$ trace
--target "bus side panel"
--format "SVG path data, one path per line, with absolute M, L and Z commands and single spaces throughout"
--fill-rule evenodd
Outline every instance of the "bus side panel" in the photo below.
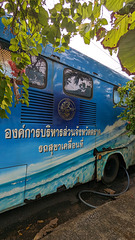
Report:
M 93 154 L 93 150 L 95 146 L 96 125 L 79 125 L 80 102 L 80 98 L 72 97 L 65 94 L 63 90 L 63 75 L 64 65 L 58 63 L 52 62 L 52 71 L 54 71 L 52 82 L 53 82 L 53 95 L 54 99 L 53 122 L 52 126 L 49 124 L 45 126 L 47 131 L 44 139 L 40 138 L 35 140 L 36 151 L 39 149 L 39 152 L 35 152 L 37 159 L 37 163 L 32 163 L 34 164 L 28 166 L 28 178 L 25 197 L 28 199 L 33 199 L 39 194 L 42 196 L 56 192 L 59 187 L 64 186 L 68 189 L 72 187 L 78 183 L 83 183 L 88 181 L 94 178 L 95 168 L 95 158 Z M 69 120 L 63 118 L 60 113 L 60 103 L 64 104 L 67 100 L 74 105 L 75 111 L 74 116 Z M 92 100 L 84 100 L 84 103 L 88 104 Z M 38 126 L 39 129 L 44 126 Z M 96 115 L 96 110 L 94 114 Z
M 17 129 L 22 128 L 22 124 L 20 124 L 20 116 L 21 112 L 20 105 L 16 105 L 18 106 L 11 108 L 12 114 L 9 118 L 10 119 L 0 119 L 0 154 L 1 152 L 0 159 L 0 212 L 22 204 L 24 203 L 26 183 L 27 167 L 27 165 L 25 159 L 23 158 L 23 154 L 25 150 L 25 146 L 22 143 L 22 139 L 16 139 L 19 138 L 18 131 Z
M 37 196 L 43 196 L 57 191 L 57 189 L 63 185 L 67 188 L 73 187 L 77 183 L 84 183 L 94 178 L 95 168 L 95 159 L 93 155 L 93 149 L 95 146 L 95 135 L 98 133 L 95 125 L 80 124 L 79 117 L 80 105 L 88 106 L 91 100 L 84 100 L 80 103 L 80 99 L 75 97 L 67 96 L 63 91 L 63 75 L 64 65 L 47 60 L 48 68 L 48 74 L 47 85 L 45 89 L 29 88 L 29 94 L 30 102 L 29 107 L 22 105 L 17 105 L 17 107 L 12 109 L 12 114 L 9 120 L 0 120 L 1 126 L 1 136 L 0 140 L 1 154 L 1 169 L 8 168 L 10 169 L 10 175 L 14 176 L 12 183 L 12 177 L 5 185 L 1 185 L 1 189 L 6 194 L 1 197 L 2 204 L 10 195 L 10 202 L 14 202 L 10 206 L 8 204 L 2 205 L 1 211 L 2 211 L 15 206 L 14 201 L 14 197 L 16 196 L 16 205 L 22 204 L 24 200 L 36 199 Z M 59 107 L 61 101 L 65 101 L 65 98 L 75 106 L 75 113 L 70 120 L 65 120 L 60 116 Z M 27 165 L 27 172 L 24 166 L 23 177 L 23 181 L 21 173 L 19 178 L 16 171 L 14 171 L 16 165 Z M 24 185 L 16 188 L 17 184 L 23 184 L 25 180 L 26 186 Z M 96 117 L 96 109 L 93 102 L 94 115 Z M 18 200 L 21 192 L 21 200 Z M 82 107 L 84 112 L 85 107 Z M 11 184 L 13 188 L 11 190 Z M 19 170 L 21 171 L 21 166 Z
M 114 86 L 101 80 L 95 79 L 94 83 L 95 87 L 95 96 L 97 96 L 97 128 L 101 128 L 101 134 L 100 136 L 96 136 L 96 147 L 99 152 L 105 149 L 111 148 L 109 149 L 121 148 L 120 150 L 116 152 L 122 156 L 124 160 L 127 167 L 131 165 L 135 164 L 135 155 L 134 151 L 135 141 L 135 136 L 132 136 L 128 137 L 127 132 L 125 126 L 126 126 L 126 122 L 118 118 L 118 117 L 123 109 L 119 107 L 115 108 L 114 107 L 114 98 L 113 96 Z M 107 154 L 107 152 L 101 154 L 103 155 L 101 160 L 98 160 L 97 165 L 97 180 L 101 180 L 106 162 L 109 156 L 115 152 L 111 151 L 113 152 Z
M 29 88 L 29 93 L 30 103 L 29 107 L 19 105 L 15 108 L 13 108 L 12 115 L 9 120 L 0 120 L 1 126 L 1 136 L 0 141 L 1 153 L 1 190 L 5 194 L 1 196 L 1 203 L 3 204 L 5 200 L 10 198 L 10 205 L 5 201 L 6 204 L 2 206 L 1 211 L 22 203 L 26 200 L 36 199 L 38 196 L 42 196 L 56 192 L 59 187 L 71 188 L 77 183 L 83 183 L 92 180 L 95 176 L 95 159 L 93 152 L 95 146 L 99 151 L 103 148 L 113 147 L 119 147 L 127 143 L 127 136 L 125 133 L 125 123 L 117 119 L 120 110 L 113 109 L 113 85 L 104 82 L 93 77 L 93 98 L 89 100 L 67 95 L 63 90 L 63 75 L 64 65 L 47 60 L 48 68 L 48 74 L 47 85 L 45 89 Z M 4 182 L 4 178 L 6 171 L 9 178 L 8 182 Z M 99 175 L 102 177 L 104 165 L 103 160 L 102 168 Z M 13 202 L 16 196 L 17 201 Z M 69 115 L 70 119 L 66 119 Z M 125 155 L 127 154 L 125 149 Z M 129 160 L 129 155 L 127 159 Z
M 24 203 L 25 196 L 26 180 L 27 165 L 23 165 L 21 166 L 8 167 L 1 169 L 0 170 L 0 212 L 1 212 L 6 209 L 9 209 L 22 204 Z

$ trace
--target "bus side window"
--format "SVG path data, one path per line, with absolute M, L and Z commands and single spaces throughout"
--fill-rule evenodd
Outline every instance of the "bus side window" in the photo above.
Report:
M 114 100 L 114 104 L 118 104 L 120 101 L 120 96 L 118 90 L 119 89 L 115 87 L 114 90 L 113 98 Z M 126 107 L 127 106 L 125 102 L 126 98 L 127 96 L 128 98 L 128 94 L 126 94 L 124 95 L 123 104 L 122 103 L 121 107 Z
M 29 82 L 30 86 L 40 88 L 45 88 L 47 84 L 47 66 L 46 62 L 42 57 L 38 56 L 31 56 L 31 65 L 27 66 L 26 69 L 26 75 L 28 76 L 29 80 Z
M 31 65 L 27 66 L 25 70 L 27 77 L 28 75 L 29 81 L 29 85 L 32 87 L 41 88 L 45 88 L 47 84 L 47 64 L 45 60 L 42 57 L 38 56 L 31 56 Z M 11 78 L 16 78 L 16 77 L 12 68 L 13 65 L 14 67 L 14 64 L 11 59 L 11 53 L 8 49 L 8 48 L 9 47 L 4 44 L 0 43 L 0 65 L 1 65 L 3 69 L 3 73 Z M 21 80 L 22 80 L 21 76 L 20 78 L 17 78 L 17 84 L 22 84 Z
M 63 83 L 64 91 L 66 94 L 81 98 L 91 99 L 92 97 L 93 85 L 92 78 L 88 75 L 78 71 L 66 68 L 65 70 L 64 68 L 64 79 Z

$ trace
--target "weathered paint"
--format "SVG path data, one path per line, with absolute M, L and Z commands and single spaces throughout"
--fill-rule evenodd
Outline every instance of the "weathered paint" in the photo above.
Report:
M 30 107 L 26 108 L 19 105 L 12 109 L 12 114 L 9 119 L 0 120 L 0 150 L 1 154 L 0 171 L 0 212 L 21 205 L 38 196 L 44 196 L 56 192 L 61 185 L 68 189 L 79 183 L 84 183 L 92 180 L 95 176 L 95 156 L 92 154 L 95 148 L 99 151 L 107 147 L 115 148 L 125 146 L 129 147 L 117 151 L 122 155 L 127 167 L 133 164 L 135 160 L 134 151 L 134 137 L 128 137 L 125 132 L 125 123 L 117 118 L 122 109 L 120 108 L 114 109 L 113 96 L 113 88 L 120 83 L 124 84 L 127 79 L 99 63 L 72 49 L 61 54 L 55 53 L 58 58 L 54 58 L 53 48 L 49 44 L 42 52 L 42 57 L 46 60 L 47 66 L 47 85 L 45 89 L 29 88 L 30 98 Z M 63 73 L 65 68 L 76 69 L 92 77 L 93 85 L 93 95 L 91 100 L 72 96 L 65 93 L 63 89 Z M 38 108 L 41 108 L 44 113 L 44 118 L 50 117 L 47 106 L 51 106 L 52 122 L 40 123 L 41 122 L 32 123 L 32 120 L 27 121 L 26 112 L 30 119 L 35 118 L 35 114 Z M 99 181 L 103 174 L 105 164 L 111 152 L 103 155 L 102 159 L 97 161 L 97 177 Z M 71 104 L 72 111 L 71 118 L 67 120 L 60 116 L 59 108 L 66 103 Z M 88 107 L 96 119 L 90 124 L 84 123 L 88 113 L 84 111 Z M 10 35 L 1 35 L 1 40 L 10 40 Z M 84 124 L 79 124 L 79 118 L 83 119 Z M 80 116 L 80 107 L 85 113 Z M 1 34 L 4 28 L 0 28 Z M 97 72 L 96 76 L 93 72 Z M 41 117 L 42 113 L 37 118 Z

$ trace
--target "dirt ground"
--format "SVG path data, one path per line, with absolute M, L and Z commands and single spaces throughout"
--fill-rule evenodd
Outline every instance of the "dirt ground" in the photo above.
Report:
M 110 186 L 106 186 L 101 182 L 97 183 L 93 181 L 89 183 L 74 187 L 73 189 L 66 190 L 66 191 L 49 196 L 35 202 L 33 202 L 24 206 L 2 214 L 0 216 L 0 240 L 33 240 L 35 236 L 42 228 L 46 226 L 47 234 L 54 230 L 50 226 L 52 219 L 55 223 L 55 227 L 73 218 L 78 216 L 86 211 L 91 210 L 87 206 L 80 202 L 78 198 L 78 192 L 85 189 L 90 189 L 98 191 L 105 192 L 105 189 L 108 188 L 117 192 L 121 192 L 125 188 L 127 184 L 127 180 L 126 176 L 121 178 L 122 175 L 120 174 L 114 183 Z M 99 206 L 109 201 L 114 201 L 114 198 L 108 198 L 86 193 L 84 197 L 85 200 L 94 205 Z M 129 169 L 130 179 L 131 180 L 130 185 L 135 185 L 135 165 Z

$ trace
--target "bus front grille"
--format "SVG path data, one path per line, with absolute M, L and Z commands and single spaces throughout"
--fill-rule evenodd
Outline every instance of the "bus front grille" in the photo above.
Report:
M 79 121 L 79 125 L 94 125 L 95 127 L 96 123 L 96 103 L 90 102 L 84 100 L 80 100 L 80 106 Z
M 53 114 L 54 98 L 53 94 L 42 92 L 44 91 L 40 91 L 29 89 L 29 107 L 28 107 L 24 104 L 22 104 L 21 111 L 21 123 L 43 124 L 53 124 Z

